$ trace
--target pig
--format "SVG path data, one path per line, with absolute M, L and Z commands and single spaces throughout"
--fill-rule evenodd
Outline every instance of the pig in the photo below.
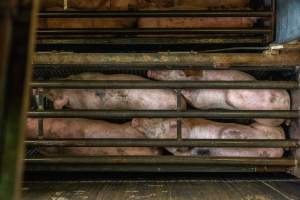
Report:
M 163 0 L 165 1 L 157 0 L 137 0 L 137 6 L 138 10 L 156 10 L 161 9 L 173 9 L 176 5 L 176 4 L 175 0 Z
M 217 109 L 240 110 L 290 110 L 290 96 L 286 90 L 266 89 L 259 90 L 257 89 L 249 90 L 227 89 L 187 89 L 182 91 L 182 95 L 186 98 L 187 102 L 196 108 L 201 109 Z M 233 70 L 202 70 L 198 71 L 194 70 L 176 70 L 154 71 L 149 70 L 148 73 L 148 77 L 157 80 L 180 80 L 203 81 L 252 81 L 256 79 L 254 77 L 244 72 Z M 277 126 L 283 123 L 284 119 L 256 119 L 254 120 L 264 125 Z
M 233 123 L 223 123 L 211 121 L 203 119 L 182 119 L 182 139 L 242 139 L 246 140 L 253 139 L 260 139 L 264 140 L 277 139 L 285 139 L 285 133 L 281 127 L 271 127 L 255 123 L 248 125 L 244 125 Z M 224 157 L 253 157 L 276 158 L 282 157 L 284 152 L 282 148 L 203 148 L 197 147 L 189 148 L 176 148 L 168 147 L 166 149 L 175 155 L 180 156 L 201 156 Z M 175 139 L 177 136 L 177 119 L 159 119 L 137 118 L 132 119 L 132 126 L 138 130 L 144 133 L 146 137 L 154 139 Z
M 41 10 L 62 10 L 67 7 L 68 10 L 84 10 L 88 11 L 97 10 L 127 10 L 131 8 L 135 8 L 137 3 L 136 0 L 89 0 L 88 3 L 84 0 L 67 0 L 66 6 L 64 3 L 64 0 L 42 0 L 40 4 L 41 6 Z
M 250 4 L 250 0 L 221 0 L 223 1 L 215 0 L 205 0 L 207 1 L 199 0 L 147 0 L 138 0 L 138 8 L 142 10 L 145 9 L 145 10 L 154 9 L 163 9 L 174 10 L 178 9 L 185 10 L 244 10 L 249 9 Z
M 53 101 L 54 107 L 56 109 L 61 109 L 65 107 L 73 109 L 105 109 L 128 110 L 173 110 L 177 109 L 177 96 L 175 92 L 171 90 L 157 89 L 52 89 L 44 91 L 46 96 Z M 66 80 L 146 80 L 145 78 L 134 75 L 117 74 L 111 75 L 106 75 L 99 73 L 82 73 L 84 74 L 73 75 L 66 78 Z M 182 96 L 182 106 L 180 109 L 184 110 L 186 108 L 186 104 Z
M 142 18 L 138 19 L 138 27 L 141 28 L 252 28 L 257 21 L 259 19 L 255 17 L 238 17 L 240 18 L 232 17 L 165 17 L 163 18 Z
M 142 139 L 146 136 L 131 126 L 130 122 L 122 124 L 117 124 L 111 123 L 104 121 L 99 120 L 81 119 L 80 118 L 70 119 L 65 118 L 59 119 L 47 119 L 47 118 L 43 120 L 44 134 L 44 139 L 116 139 Z M 114 155 L 159 155 L 160 153 L 159 148 L 141 147 L 50 147 L 42 147 L 38 149 L 40 153 L 50 156 L 57 155 L 84 156 L 91 156 Z M 36 139 L 38 136 L 38 119 L 28 118 L 27 121 L 27 126 L 26 137 L 29 139 Z
M 100 28 L 98 29 L 105 28 L 131 28 L 135 26 L 136 24 L 136 19 L 129 18 L 125 19 L 119 18 L 103 18 L 99 19 L 95 18 L 88 19 L 84 18 L 78 18 L 60 19 L 50 18 L 48 19 L 40 19 L 39 22 L 39 28 L 42 29 L 75 29 Z M 104 35 L 102 36 L 106 36 L 108 35 Z
M 74 18 L 65 19 L 60 18 L 43 18 L 39 20 L 39 29 L 62 29 L 79 28 L 77 29 L 84 28 L 131 28 L 136 26 L 136 18 Z M 72 10 L 74 11 L 78 10 L 82 11 L 87 10 L 117 10 L 125 10 L 134 9 L 136 6 L 136 0 L 92 0 L 88 3 L 83 0 L 68 0 L 67 7 L 68 5 L 68 10 Z M 64 5 L 62 0 L 58 1 L 48 1 L 42 1 L 42 9 L 47 10 L 55 11 L 59 11 L 63 9 Z
M 145 17 L 137 19 L 137 26 L 140 28 L 251 28 L 261 19 L 254 17 L 164 17 L 158 18 Z M 238 6 L 246 6 L 249 2 L 239 0 L 235 1 L 227 1 L 223 2 L 215 1 L 203 1 L 199 2 L 195 1 L 181 1 L 177 2 L 173 1 L 144 1 L 140 1 L 138 6 L 145 9 L 150 9 L 154 8 L 159 9 L 184 10 L 193 10 L 191 9 L 199 10 L 205 10 L 211 8 L 217 9 L 220 8 L 234 8 L 234 5 Z M 184 34 L 185 37 L 190 36 L 198 36 L 196 35 L 190 35 Z M 165 36 L 171 36 L 170 34 L 162 35 Z
M 182 9 L 191 10 L 195 9 L 196 10 L 245 10 L 249 9 L 250 5 L 250 0 L 221 0 L 223 1 L 215 0 L 205 0 L 207 1 L 199 0 L 176 0 L 176 6 L 181 8 Z

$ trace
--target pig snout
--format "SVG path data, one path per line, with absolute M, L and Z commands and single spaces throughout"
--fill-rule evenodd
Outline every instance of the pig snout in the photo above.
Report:
M 147 77 L 151 78 L 152 76 L 152 72 L 151 71 L 147 71 Z
M 151 70 L 147 71 L 147 77 L 150 78 L 154 78 L 154 80 L 157 76 L 158 78 L 159 73 L 158 73 L 154 71 L 149 71 Z

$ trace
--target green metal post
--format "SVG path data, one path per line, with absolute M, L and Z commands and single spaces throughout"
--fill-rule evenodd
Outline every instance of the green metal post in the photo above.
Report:
M 19 199 L 20 195 L 20 191 L 22 174 L 24 141 L 24 127 L 26 119 L 26 112 L 28 105 L 29 82 L 31 81 L 32 67 L 31 68 L 33 51 L 34 47 L 33 42 L 35 38 L 35 19 L 37 15 L 37 6 L 38 0 L 3 0 L 0 8 L 1 12 L 0 18 L 5 24 L 4 32 L 5 36 L 0 39 L 6 41 L 6 43 L 2 51 L 5 52 L 6 58 L 0 65 L 1 73 L 0 87 L 1 89 L 0 104 L 1 117 L 0 121 L 1 139 L 0 143 L 1 149 L 0 194 L 0 200 L 8 200 Z

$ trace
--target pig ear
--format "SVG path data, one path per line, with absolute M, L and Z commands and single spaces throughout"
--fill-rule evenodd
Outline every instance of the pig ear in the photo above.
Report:
M 150 78 L 151 78 L 152 74 L 152 72 L 153 71 L 149 70 L 147 72 L 147 77 Z
M 62 109 L 67 103 L 68 105 L 68 97 L 64 95 L 62 96 L 61 97 L 54 100 L 54 108 L 57 109 Z
M 170 121 L 170 125 L 173 129 L 174 126 L 176 129 L 177 125 L 177 120 L 175 119 L 171 119 Z
M 141 120 L 137 118 L 133 118 L 131 123 L 132 127 L 134 127 L 135 128 L 139 126 L 139 121 Z

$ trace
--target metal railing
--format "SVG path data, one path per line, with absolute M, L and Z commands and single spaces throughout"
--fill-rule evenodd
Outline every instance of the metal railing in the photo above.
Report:
M 72 29 L 71 28 L 65 29 L 52 28 L 39 29 L 37 32 L 39 36 L 38 46 L 42 49 L 49 48 L 68 49 L 68 45 L 72 44 L 71 48 L 82 49 L 84 45 L 91 45 L 97 43 L 98 45 L 113 44 L 116 39 L 118 42 L 121 36 L 124 44 L 132 46 L 140 45 L 145 46 L 144 42 L 136 44 L 136 41 L 144 41 L 149 45 L 156 45 L 155 49 L 160 49 L 165 45 L 172 45 L 172 39 L 176 40 L 182 47 L 189 48 L 192 40 L 195 49 L 199 49 L 197 45 L 214 43 L 217 44 L 225 44 L 236 46 L 233 44 L 248 44 L 257 47 L 270 42 L 274 40 L 275 24 L 275 4 L 272 0 L 272 6 L 263 10 L 217 10 L 213 11 L 203 10 L 143 10 L 117 11 L 44 11 L 39 13 L 39 18 L 44 19 L 61 19 L 66 20 L 74 18 L 99 19 L 106 18 L 148 18 L 185 17 L 193 18 L 196 17 L 233 17 L 258 18 L 271 23 L 265 23 L 259 22 L 255 27 L 243 28 L 223 28 L 219 27 L 213 28 L 196 28 L 192 29 L 168 28 L 147 28 L 113 29 L 106 28 Z M 113 37 L 110 41 L 109 37 L 105 39 L 97 36 L 116 35 L 120 36 L 119 38 Z M 167 38 L 160 39 L 163 35 L 167 35 Z M 84 42 L 76 37 L 85 38 Z M 186 35 L 193 36 L 192 38 L 186 38 Z M 170 34 L 177 37 L 169 38 Z M 93 43 L 86 44 L 90 39 Z M 148 38 L 151 34 L 154 38 Z M 139 38 L 144 35 L 148 37 Z M 174 49 L 177 47 L 173 45 L 172 48 Z M 242 39 L 237 38 L 242 35 Z M 160 44 L 156 43 L 160 40 Z
M 43 118 L 85 118 L 114 119 L 139 117 L 156 118 L 173 118 L 177 120 L 177 137 L 173 139 L 57 139 L 43 139 L 41 133 L 39 139 L 26 141 L 27 146 L 38 147 L 176 147 L 269 148 L 286 148 L 293 149 L 299 147 L 299 140 L 295 139 L 279 140 L 270 140 L 190 139 L 182 139 L 182 118 L 238 119 L 260 118 L 299 119 L 299 110 L 257 110 L 247 110 L 227 111 L 211 110 L 207 111 L 199 110 L 181 111 L 181 89 L 282 89 L 295 90 L 299 89 L 299 83 L 295 81 L 214 81 L 207 82 L 199 81 L 35 81 L 30 84 L 32 88 L 63 89 L 175 89 L 177 93 L 177 110 L 126 110 L 122 111 L 106 110 L 41 110 L 28 112 L 28 117 L 39 118 L 41 122 Z M 226 43 L 244 43 L 263 44 L 273 40 L 275 28 L 275 1 L 273 1 L 270 10 L 260 11 L 194 11 L 187 10 L 175 11 L 113 11 L 89 12 L 67 11 L 43 12 L 39 14 L 39 18 L 87 18 L 142 17 L 259 17 L 272 20 L 270 27 L 246 29 L 234 28 L 161 29 L 148 28 L 144 29 L 48 29 L 38 30 L 40 44 L 55 45 L 62 41 L 63 45 L 73 45 L 75 40 L 79 44 L 94 44 L 119 45 L 121 40 L 122 45 L 135 44 L 169 44 L 176 41 L 176 45 L 181 44 L 210 43 L 212 38 L 186 38 L 162 39 L 153 37 L 135 38 L 136 35 L 171 34 L 206 35 L 210 34 L 214 35 L 213 43 L 219 44 Z M 260 70 L 283 70 L 292 69 L 300 63 L 299 55 L 295 53 L 282 53 L 277 55 L 267 54 L 198 54 L 193 52 L 185 53 L 121 53 L 117 54 L 101 53 L 45 53 L 37 54 L 34 60 L 35 66 L 39 68 L 82 67 L 89 67 L 115 70 L 124 69 L 154 70 L 171 69 L 223 69 L 231 67 L 235 69 Z M 296 166 L 298 162 L 293 158 L 244 158 L 230 157 L 222 158 L 206 157 L 156 156 L 104 156 L 102 157 L 42 157 L 25 159 L 27 165 L 33 170 L 63 170 L 76 171 L 80 170 L 113 171 L 150 171 L 163 172 L 186 171 L 190 172 L 209 171 L 243 171 L 247 172 L 266 171 L 284 171 L 288 168 Z M 86 40 L 79 39 L 83 35 L 95 36 L 108 34 L 117 34 L 126 35 L 127 38 L 91 38 L 90 43 Z M 43 130 L 40 122 L 38 130 Z M 242 38 L 235 37 L 238 35 L 242 36 Z M 229 37 L 234 34 L 234 38 Z M 55 37 L 55 41 L 50 39 Z
M 294 139 L 280 140 L 245 140 L 195 139 L 191 140 L 182 138 L 181 134 L 182 118 L 236 119 L 263 118 L 270 118 L 299 119 L 299 111 L 294 110 L 261 111 L 263 110 L 239 110 L 233 111 L 195 110 L 181 111 L 181 89 L 193 88 L 194 89 L 271 89 L 298 89 L 298 81 L 240 81 L 236 82 L 216 81 L 211 82 L 187 81 L 90 81 L 79 81 L 35 81 L 31 83 L 31 87 L 36 88 L 61 89 L 138 89 L 146 88 L 149 89 L 176 89 L 177 95 L 177 110 L 132 110 L 128 111 L 114 110 L 60 110 L 32 111 L 28 112 L 28 117 L 39 118 L 86 118 L 113 119 L 141 117 L 152 118 L 177 118 L 177 138 L 171 139 L 95 139 L 91 140 L 87 139 L 59 139 L 55 140 L 51 139 L 27 140 L 26 145 L 36 147 L 195 147 L 234 148 L 299 148 L 299 140 Z M 260 158 L 244 158 L 230 157 L 224 158 L 202 157 L 179 157 L 175 156 L 141 157 L 134 156 L 124 157 L 108 156 L 110 157 L 84 158 L 40 158 L 26 159 L 26 163 L 31 166 L 39 165 L 52 167 L 48 165 L 55 164 L 62 165 L 62 169 L 67 169 L 69 164 L 102 165 L 98 167 L 105 171 L 108 165 L 131 165 L 128 170 L 138 169 L 138 165 L 151 165 L 155 164 L 160 165 L 172 164 L 176 166 L 181 165 L 180 168 L 185 165 L 207 166 L 212 165 L 228 166 L 243 165 L 240 170 L 243 170 L 245 166 L 256 166 L 250 169 L 258 170 L 263 165 L 266 169 L 278 171 L 278 167 L 292 167 L 296 165 L 296 161 L 293 159 L 280 158 L 276 159 Z M 156 167 L 151 169 L 157 171 Z

